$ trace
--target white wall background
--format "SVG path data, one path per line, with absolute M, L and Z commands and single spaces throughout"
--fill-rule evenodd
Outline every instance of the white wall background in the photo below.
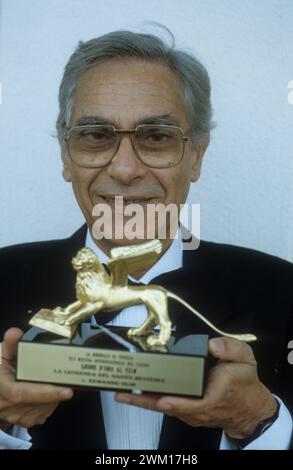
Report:
M 251 247 L 293 260 L 293 108 L 288 99 L 288 82 L 293 79 L 293 0 L 160 0 L 2 0 L 0 40 L 2 97 L 0 108 L 0 246 L 26 241 L 63 237 L 72 233 L 82 222 L 82 217 L 75 202 L 69 185 L 62 181 L 57 141 L 52 137 L 57 111 L 57 92 L 64 65 L 79 39 L 86 40 L 116 29 L 127 28 L 143 31 L 154 31 L 144 25 L 143 21 L 158 21 L 169 27 L 175 35 L 178 46 L 192 50 L 209 70 L 213 88 L 213 103 L 217 125 L 204 165 L 200 182 L 192 188 L 191 201 L 201 202 L 201 226 L 202 238 Z

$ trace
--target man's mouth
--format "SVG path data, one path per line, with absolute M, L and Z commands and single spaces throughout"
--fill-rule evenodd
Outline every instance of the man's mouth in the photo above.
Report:
M 135 195 L 131 196 L 115 195 L 100 195 L 100 197 L 103 201 L 105 203 L 109 205 L 114 207 L 116 205 L 122 206 L 126 207 L 127 205 L 134 204 L 140 204 L 138 205 L 144 206 L 148 204 L 154 204 L 158 202 L 158 199 L 153 196 L 148 197 L 144 196 Z

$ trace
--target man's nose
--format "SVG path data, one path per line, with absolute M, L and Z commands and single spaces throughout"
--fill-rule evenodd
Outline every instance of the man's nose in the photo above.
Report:
M 137 156 L 133 147 L 130 135 L 122 135 L 119 146 L 117 151 L 113 158 L 108 166 L 107 171 L 110 176 L 120 182 L 124 184 L 129 184 L 135 179 L 144 177 L 147 171 L 147 167 L 141 162 Z

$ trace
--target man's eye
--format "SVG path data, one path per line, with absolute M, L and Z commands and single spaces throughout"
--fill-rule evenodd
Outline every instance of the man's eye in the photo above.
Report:
M 171 136 L 165 133 L 153 133 L 146 136 L 145 135 L 146 140 L 147 140 L 151 143 L 160 143 L 165 141 L 169 139 L 170 137 Z
M 80 136 L 84 139 L 95 142 L 100 142 L 111 139 L 112 137 L 109 133 L 99 132 L 85 132 Z
M 157 132 L 156 134 L 152 134 L 151 137 L 152 140 L 156 141 L 160 141 L 166 138 L 168 138 L 168 135 L 161 133 L 158 134 Z

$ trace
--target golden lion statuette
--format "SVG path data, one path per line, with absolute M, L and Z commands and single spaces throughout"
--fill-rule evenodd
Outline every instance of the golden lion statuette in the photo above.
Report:
M 108 262 L 109 274 L 91 249 L 87 248 L 82 248 L 72 260 L 73 267 L 77 273 L 76 284 L 76 301 L 66 307 L 57 307 L 52 310 L 43 308 L 31 318 L 29 324 L 71 339 L 74 335 L 80 323 L 101 311 L 108 311 L 122 309 L 126 307 L 141 304 L 145 304 L 148 313 L 146 319 L 140 327 L 128 329 L 128 336 L 134 338 L 141 338 L 148 347 L 165 346 L 170 338 L 172 326 L 168 312 L 168 298 L 175 299 L 192 312 L 219 335 L 247 342 L 255 341 L 257 337 L 251 334 L 231 334 L 220 330 L 190 305 L 178 296 L 159 286 L 154 285 L 138 286 L 128 286 L 128 275 L 139 271 L 155 262 L 159 257 L 163 246 L 159 240 L 153 240 L 141 244 L 115 248 L 111 249 L 111 257 Z M 159 324 L 159 333 L 154 333 L 153 328 Z

